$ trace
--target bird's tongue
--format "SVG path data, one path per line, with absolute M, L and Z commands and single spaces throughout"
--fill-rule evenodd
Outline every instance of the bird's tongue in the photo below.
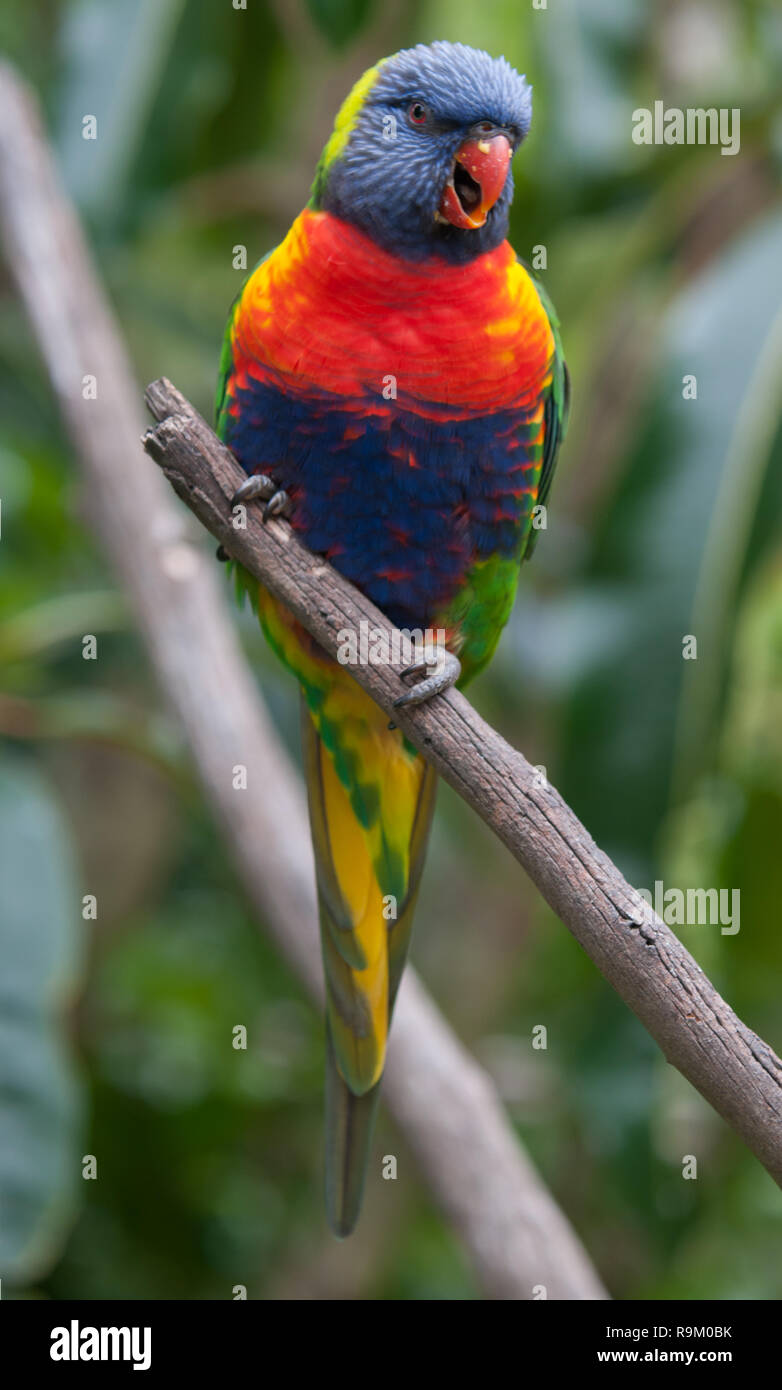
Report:
M 461 229 L 474 229 L 483 225 L 491 208 L 500 196 L 505 185 L 512 151 L 510 142 L 505 135 L 497 134 L 488 138 L 471 139 L 462 144 L 456 154 L 454 172 L 445 187 L 438 211 L 441 218 Z

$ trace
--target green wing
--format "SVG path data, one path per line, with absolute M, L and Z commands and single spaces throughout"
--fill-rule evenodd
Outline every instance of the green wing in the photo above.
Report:
M 228 382 L 233 365 L 233 358 L 231 336 L 231 331 L 236 310 L 241 294 L 241 290 L 231 307 L 224 335 L 220 358 L 216 391 L 214 416 L 216 432 L 221 439 L 225 439 L 225 431 L 227 420 L 227 403 L 226 399 Z
M 555 352 L 551 384 L 547 392 L 544 408 L 544 438 L 542 466 L 536 505 L 546 505 L 550 491 L 560 446 L 566 434 L 571 397 L 570 378 L 564 358 L 558 317 L 550 298 L 541 284 L 531 273 L 526 263 L 522 262 L 529 273 L 550 323 L 555 345 Z M 531 527 L 523 558 L 528 559 L 532 556 L 540 531 Z

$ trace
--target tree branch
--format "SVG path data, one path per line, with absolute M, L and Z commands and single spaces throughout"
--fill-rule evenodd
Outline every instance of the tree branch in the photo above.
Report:
M 0 65 L 0 220 L 9 264 L 32 323 L 82 469 L 92 523 L 132 603 L 160 684 L 185 729 L 206 796 L 214 812 L 244 888 L 287 961 L 314 997 L 321 998 L 322 982 L 308 822 L 301 784 L 276 736 L 246 666 L 212 564 L 190 541 L 180 512 L 162 478 L 144 458 L 138 442 L 144 426 L 135 386 L 114 321 L 102 293 L 76 218 L 62 190 L 31 96 L 8 66 Z M 549 1299 L 600 1299 L 606 1295 L 579 1241 L 522 1150 L 487 1076 L 462 1048 L 408 968 L 397 1005 L 384 1087 L 385 1098 L 418 1158 L 421 1170 L 465 1247 L 487 1296 L 498 1299 L 529 1299 L 535 1284 L 546 1285 Z M 248 789 L 238 794 L 232 787 L 231 767 L 239 761 L 251 769 Z M 98 398 L 85 401 L 81 393 L 83 375 L 97 375 Z
M 782 1063 L 769 1046 L 738 1019 L 676 937 L 625 880 L 556 791 L 482 719 L 462 695 L 453 690 L 422 707 L 394 710 L 394 701 L 406 688 L 390 664 L 351 666 L 352 674 L 518 859 L 545 898 L 673 1063 L 740 1135 L 778 1184 L 782 1185 Z M 337 657 L 344 631 L 359 633 L 362 623 L 386 636 L 390 652 L 392 627 L 381 613 L 328 564 L 305 549 L 285 521 L 262 522 L 258 506 L 247 508 L 246 529 L 234 528 L 229 501 L 244 474 L 234 458 L 176 389 L 163 379 L 148 387 L 147 402 L 159 424 L 147 433 L 144 443 L 180 496 L 229 553 L 279 597 L 332 657 Z

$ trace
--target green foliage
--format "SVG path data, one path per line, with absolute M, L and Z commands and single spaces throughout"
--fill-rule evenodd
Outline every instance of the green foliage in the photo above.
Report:
M 316 25 L 334 46 L 342 46 L 356 37 L 364 26 L 372 6 L 372 0 L 306 0 L 308 10 Z
M 165 372 L 210 417 L 225 316 L 246 272 L 234 267 L 234 247 L 246 246 L 248 267 L 279 240 L 307 198 L 316 160 L 348 84 L 379 56 L 420 40 L 458 39 L 506 54 L 534 83 L 533 131 L 516 161 L 512 242 L 528 262 L 545 246 L 547 266 L 535 270 L 558 310 L 574 387 L 569 433 L 533 562 L 524 568 L 516 610 L 493 664 L 470 691 L 485 714 L 551 778 L 636 885 L 741 889 L 741 931 L 685 926 L 680 935 L 749 1024 L 782 1049 L 779 1006 L 782 797 L 780 311 L 780 14 L 774 1 L 659 7 L 591 0 L 539 10 L 510 1 L 436 0 L 380 7 L 363 0 L 303 0 L 297 5 L 75 0 L 4 8 L 0 20 L 4 45 L 41 89 L 63 172 L 87 222 L 141 384 Z M 2 518 L 0 605 L 0 731 L 17 745 L 0 773 L 0 853 L 15 907 L 0 929 L 0 1078 L 2 1271 L 15 1286 L 63 1297 L 227 1297 L 243 1282 L 250 1297 L 474 1298 L 476 1283 L 386 1115 L 381 1116 L 375 1151 L 399 1156 L 398 1181 L 371 1180 L 359 1234 L 337 1247 L 326 1234 L 321 1197 L 323 1027 L 248 913 L 108 565 L 83 524 L 78 472 L 28 330 L 4 282 L 0 335 Z M 627 1298 L 779 1298 L 779 1194 L 739 1141 L 675 1073 L 485 829 L 447 789 L 442 793 L 411 953 L 448 1017 L 493 1073 L 521 1134 L 616 1296 Z M 741 106 L 742 153 L 725 159 L 715 147 L 635 146 L 630 137 L 632 111 L 664 95 L 669 104 Z M 245 604 L 235 617 L 284 739 L 298 740 L 298 699 Z M 77 906 L 83 891 L 98 893 L 99 922 L 82 924 Z M 88 1099 L 85 1133 L 71 1056 L 77 1047 Z M 81 1152 L 97 1155 L 98 1181 L 81 1181 Z M 81 140 L 81 116 L 98 115 L 99 141 Z M 683 1154 L 699 1155 L 699 1180 L 681 1179 Z M 89 932 L 86 978 L 82 980 L 77 926 Z M 81 659 L 85 633 L 97 636 L 98 661 Z M 686 634 L 698 636 L 697 661 L 681 656 Z M 236 1024 L 248 1027 L 247 1051 L 231 1045 Z M 537 1024 L 548 1028 L 547 1050 L 531 1047 Z M 697 377 L 697 398 L 682 396 L 685 375 Z
M 0 1266 L 0 1276 L 11 1286 L 22 1286 L 49 1269 L 60 1250 L 76 1204 L 81 1102 L 66 1035 L 64 1013 L 74 996 L 80 973 L 79 899 L 72 858 L 61 815 L 36 770 L 23 762 L 7 757 L 0 764 L 0 877 L 4 906 L 0 923 Z

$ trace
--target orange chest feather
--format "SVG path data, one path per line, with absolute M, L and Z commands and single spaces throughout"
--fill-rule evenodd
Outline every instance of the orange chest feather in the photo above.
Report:
M 376 396 L 380 412 L 389 400 L 399 399 L 410 409 L 432 416 L 440 407 L 450 418 L 534 407 L 548 379 L 554 348 L 550 326 L 532 281 L 507 242 L 469 265 L 457 266 L 444 262 L 409 263 L 380 251 L 365 235 L 327 214 L 305 211 L 297 218 L 284 242 L 253 272 L 241 296 L 232 326 L 235 385 L 241 390 L 255 379 L 308 395 L 326 392 L 363 400 Z

